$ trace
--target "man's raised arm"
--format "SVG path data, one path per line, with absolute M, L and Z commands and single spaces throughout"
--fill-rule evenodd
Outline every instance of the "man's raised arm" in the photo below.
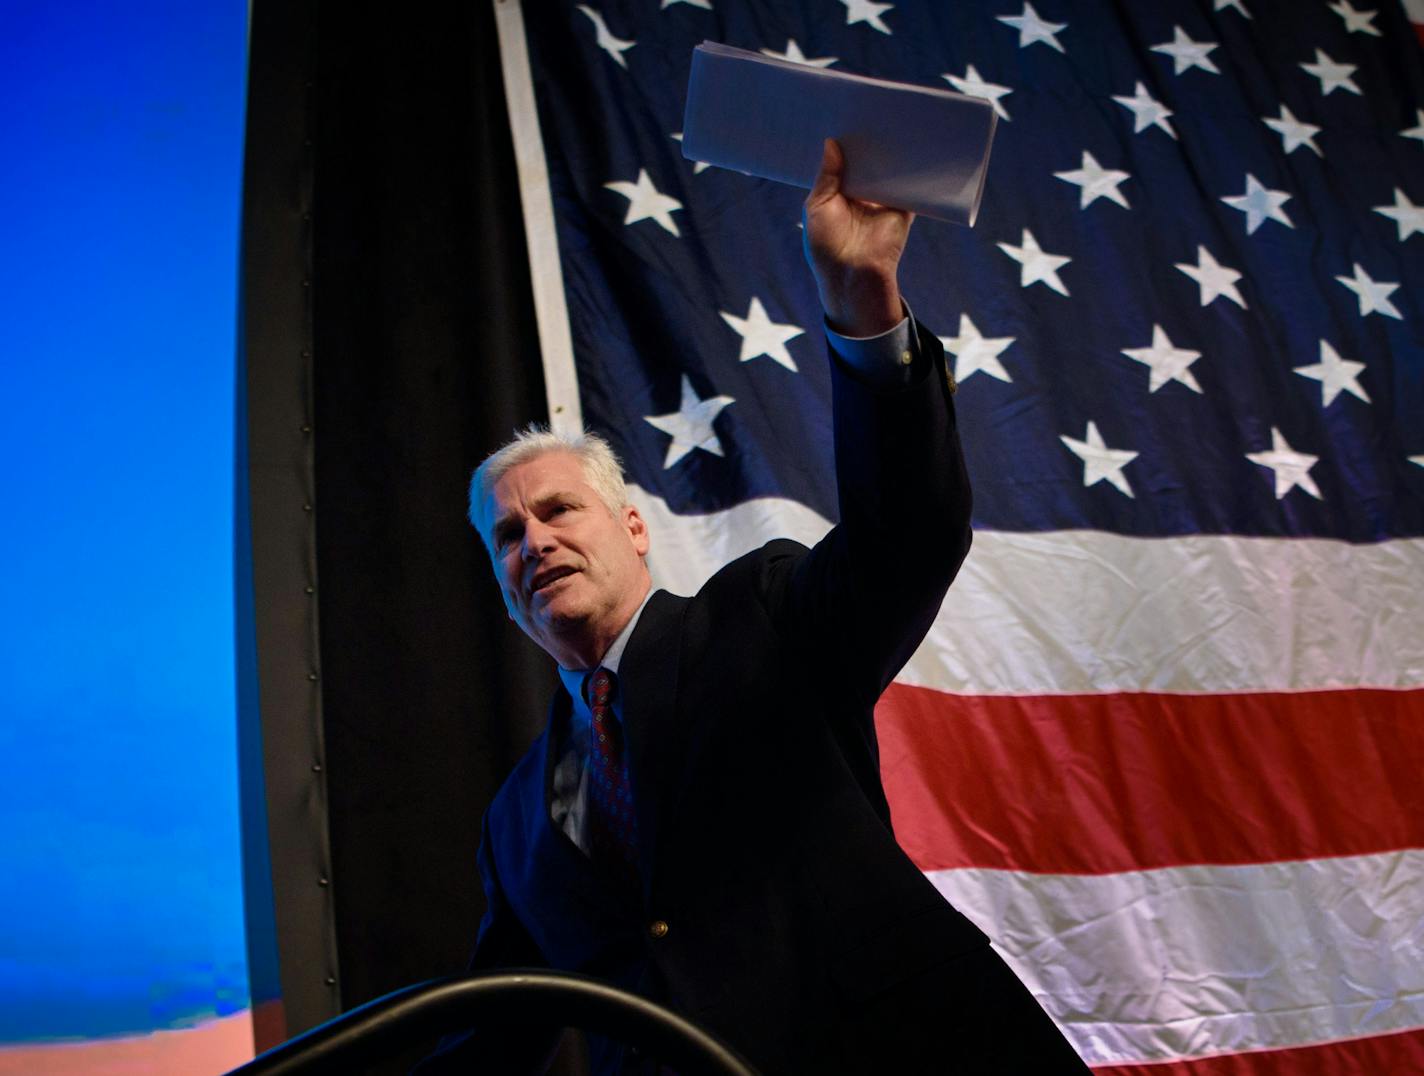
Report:
M 808 555 L 773 567 L 767 578 L 770 607 L 777 608 L 788 636 L 802 640 L 811 659 L 843 696 L 869 708 L 924 637 L 969 547 L 971 497 L 951 397 L 952 387 L 939 339 L 909 318 L 896 280 L 913 213 L 847 197 L 840 186 L 846 162 L 837 142 L 826 140 L 821 171 L 804 207 L 806 253 L 822 300 L 831 349 L 833 420 L 839 523 Z

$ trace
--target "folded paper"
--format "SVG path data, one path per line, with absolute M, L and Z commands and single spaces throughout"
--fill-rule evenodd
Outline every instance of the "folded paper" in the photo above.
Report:
M 707 41 L 694 49 L 681 147 L 686 158 L 809 189 L 819 170 L 824 138 L 835 137 L 841 144 L 847 161 L 842 187 L 848 195 L 971 226 L 980 204 L 996 121 L 991 102 L 947 90 L 854 75 L 796 63 Z

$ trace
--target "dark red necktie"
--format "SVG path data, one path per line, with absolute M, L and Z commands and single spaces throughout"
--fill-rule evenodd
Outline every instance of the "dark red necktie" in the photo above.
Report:
M 621 727 L 613 710 L 612 698 L 616 685 L 614 674 L 608 669 L 600 668 L 589 678 L 588 693 L 592 716 L 590 746 L 589 799 L 590 814 L 589 825 L 593 857 L 614 865 L 632 881 L 637 881 L 637 834 Z

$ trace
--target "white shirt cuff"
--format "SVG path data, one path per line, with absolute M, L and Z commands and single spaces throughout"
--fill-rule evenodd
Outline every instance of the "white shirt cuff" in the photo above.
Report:
M 864 380 L 879 387 L 891 387 L 904 384 L 909 378 L 917 352 L 913 314 L 902 300 L 906 316 L 899 323 L 882 333 L 868 337 L 850 337 L 842 335 L 826 324 L 825 329 L 829 344 L 839 359 Z

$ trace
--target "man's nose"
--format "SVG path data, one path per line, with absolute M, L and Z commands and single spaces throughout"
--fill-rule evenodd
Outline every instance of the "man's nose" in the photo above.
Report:
M 554 547 L 553 529 L 540 521 L 532 519 L 526 522 L 523 539 L 523 554 L 525 559 L 535 559 L 544 555 L 551 551 Z

